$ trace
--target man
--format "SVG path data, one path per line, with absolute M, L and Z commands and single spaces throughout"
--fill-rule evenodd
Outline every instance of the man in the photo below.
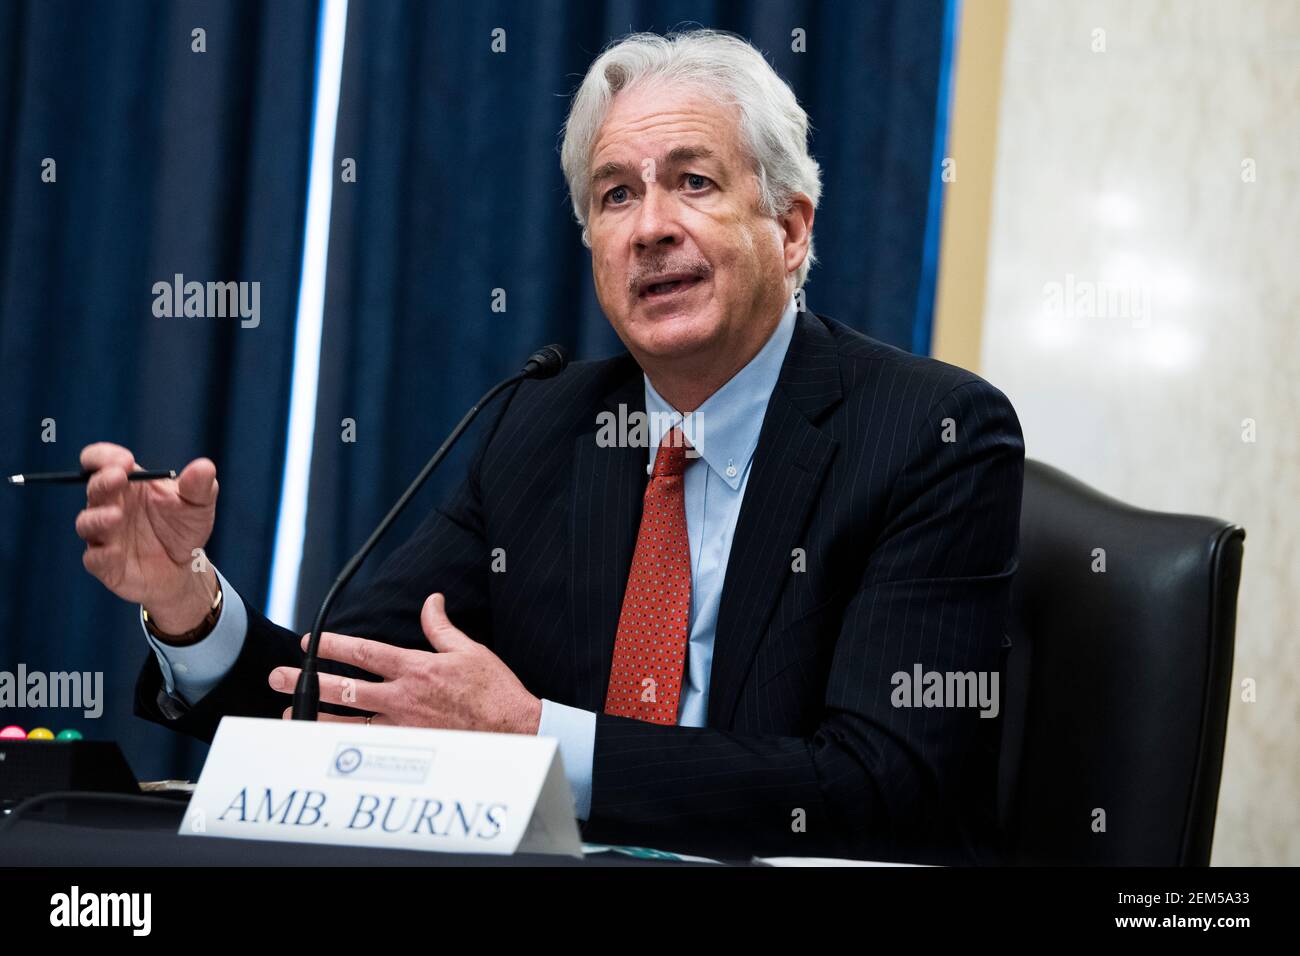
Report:
M 943 861 L 986 861 L 995 843 L 996 708 L 899 692 L 914 673 L 996 677 L 1003 667 L 1003 628 L 1016 554 L 1024 446 L 1007 399 L 972 373 L 893 349 L 798 307 L 810 262 L 820 171 L 807 150 L 807 118 L 789 89 L 750 45 L 725 34 L 700 31 L 666 37 L 634 34 L 603 52 L 580 85 L 567 120 L 561 157 L 604 311 L 629 352 L 608 361 L 577 363 L 553 380 L 524 383 L 497 407 L 460 491 L 388 559 L 367 591 L 345 596 L 323 639 L 322 718 L 557 736 L 586 839 L 744 857 L 754 853 Z M 88 569 L 124 599 L 139 603 L 152 649 L 137 684 L 139 715 L 209 740 L 223 714 L 286 716 L 305 639 L 265 620 L 214 570 L 191 570 L 212 529 L 217 489 L 214 464 L 198 458 L 173 482 L 127 483 L 130 451 L 101 443 L 83 450 L 82 465 L 96 470 L 78 523 Z M 643 431 L 620 428 L 651 413 Z

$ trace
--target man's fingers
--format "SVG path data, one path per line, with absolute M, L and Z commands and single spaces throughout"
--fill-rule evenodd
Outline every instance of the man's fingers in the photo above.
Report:
M 367 718 L 359 716 L 343 716 L 322 712 L 317 714 L 317 722 L 324 722 L 365 723 Z M 292 705 L 282 712 L 282 719 L 292 719 Z M 376 724 L 388 722 L 380 715 L 375 715 L 371 722 Z
M 80 512 L 75 523 L 76 533 L 84 540 L 91 544 L 100 544 L 120 525 L 123 515 L 123 509 L 116 504 L 92 508 L 88 508 Z
M 435 592 L 429 596 L 423 606 L 420 617 L 423 632 L 435 650 L 443 652 L 461 649 L 474 643 L 469 637 L 458 630 L 449 620 L 445 611 L 445 597 L 440 593 Z
M 97 470 L 87 483 L 87 507 L 96 507 L 118 503 L 128 483 L 126 469 L 118 465 L 108 465 Z
M 320 701 L 370 711 L 381 711 L 389 705 L 392 692 L 390 687 L 382 683 L 366 681 L 332 674 L 320 673 L 318 677 L 320 686 Z M 272 689 L 284 693 L 293 693 L 301 672 L 299 668 L 284 666 L 272 669 L 267 679 Z
M 216 500 L 218 489 L 215 464 L 209 458 L 199 458 L 191 462 L 182 470 L 177 479 L 178 494 L 186 503 L 197 506 L 209 506 Z
M 81 450 L 79 461 L 82 468 L 96 471 L 109 467 L 115 467 L 124 471 L 133 470 L 135 466 L 133 453 L 129 449 L 116 444 L 105 442 L 89 444 Z
M 353 665 L 368 672 L 387 678 L 396 679 L 409 667 L 409 652 L 386 643 L 323 631 L 319 647 L 319 658 Z M 299 642 L 303 650 L 307 649 L 310 635 L 305 633 Z
M 83 566 L 94 576 L 99 577 L 121 560 L 121 553 L 120 548 L 113 546 L 97 546 L 91 545 L 83 554 Z

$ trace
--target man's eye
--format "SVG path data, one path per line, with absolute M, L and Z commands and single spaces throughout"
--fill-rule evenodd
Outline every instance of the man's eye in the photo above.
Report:
M 689 189 L 697 190 L 706 188 L 713 183 L 708 177 L 698 174 L 688 174 L 685 178 Z
M 614 201 L 616 205 L 622 201 L 615 198 L 617 194 L 626 193 L 628 189 L 624 186 L 618 186 L 608 191 L 605 196 L 605 201 L 608 202 Z

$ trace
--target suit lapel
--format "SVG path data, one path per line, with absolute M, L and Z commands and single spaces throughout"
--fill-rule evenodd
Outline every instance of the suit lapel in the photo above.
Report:
M 590 428 L 575 438 L 570 541 L 570 597 L 574 626 L 572 672 L 575 678 L 574 706 L 596 711 L 603 711 L 624 587 L 630 570 L 640 520 L 647 477 L 646 472 L 647 450 L 643 447 L 601 447 L 597 442 L 597 423 L 594 419 Z M 640 369 L 627 355 L 613 389 L 603 398 L 604 410 L 626 417 L 645 410 L 644 387 Z
M 838 444 L 813 423 L 841 398 L 838 356 L 831 335 L 820 319 L 802 312 L 766 412 L 733 539 L 720 605 L 709 689 L 708 726 L 728 727 L 739 697 L 739 693 L 791 565 L 793 549 L 802 545 L 810 510 Z

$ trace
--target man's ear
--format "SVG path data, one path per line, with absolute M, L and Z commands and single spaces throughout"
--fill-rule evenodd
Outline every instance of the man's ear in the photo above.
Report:
M 782 232 L 786 270 L 792 272 L 799 268 L 807 256 L 815 215 L 815 209 L 811 200 L 806 194 L 796 193 L 791 197 L 789 209 L 778 218 Z

